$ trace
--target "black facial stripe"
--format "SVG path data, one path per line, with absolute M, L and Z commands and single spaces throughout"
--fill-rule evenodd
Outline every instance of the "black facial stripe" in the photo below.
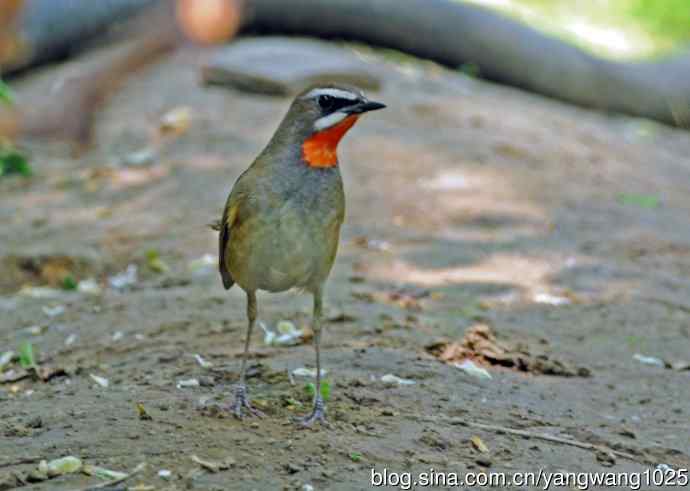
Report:
M 337 97 L 329 95 L 322 95 L 318 97 L 318 102 L 324 114 L 325 115 L 333 113 L 345 107 L 351 106 L 357 103 L 357 101 L 352 99 L 344 98 Z

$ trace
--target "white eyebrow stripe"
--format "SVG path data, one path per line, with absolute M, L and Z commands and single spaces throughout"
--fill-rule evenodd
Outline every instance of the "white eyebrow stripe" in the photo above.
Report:
M 314 129 L 317 131 L 321 131 L 337 124 L 344 120 L 348 115 L 348 114 L 338 111 L 337 111 L 329 115 L 318 119 L 314 124 Z
M 323 95 L 328 95 L 337 98 L 352 100 L 358 100 L 359 96 L 358 95 L 348 91 L 335 88 L 317 88 L 312 90 L 306 94 L 306 98 L 310 98 L 317 97 Z

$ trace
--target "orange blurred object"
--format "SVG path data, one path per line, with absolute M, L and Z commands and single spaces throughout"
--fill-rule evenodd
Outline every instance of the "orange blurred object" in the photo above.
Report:
M 21 54 L 21 44 L 17 36 L 15 23 L 19 13 L 23 5 L 23 0 L 0 0 L 0 64 L 13 63 Z
M 240 26 L 240 9 L 237 0 L 177 0 L 177 7 L 176 12 L 178 21 L 184 33 L 193 41 L 204 44 L 215 44 L 230 40 L 236 33 Z

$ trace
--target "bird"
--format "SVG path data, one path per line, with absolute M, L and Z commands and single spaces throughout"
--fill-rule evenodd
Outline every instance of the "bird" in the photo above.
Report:
M 219 269 L 223 285 L 227 290 L 236 284 L 246 293 L 247 328 L 238 382 L 234 389 L 234 401 L 230 408 L 236 418 L 241 419 L 246 415 L 265 416 L 250 403 L 246 383 L 246 371 L 252 333 L 258 314 L 257 291 L 277 293 L 295 289 L 311 294 L 313 301 L 312 322 L 316 372 L 315 391 L 311 413 L 300 420 L 302 425 L 309 426 L 316 422 L 327 424 L 325 404 L 321 392 L 321 368 L 320 347 L 322 328 L 324 286 L 328 278 L 337 253 L 340 231 L 345 215 L 345 197 L 336 149 L 342 138 L 364 113 L 386 108 L 385 104 L 368 99 L 358 88 L 341 84 L 321 84 L 307 87 L 295 97 L 282 121 L 264 149 L 247 169 L 237 178 L 228 197 L 219 224 Z

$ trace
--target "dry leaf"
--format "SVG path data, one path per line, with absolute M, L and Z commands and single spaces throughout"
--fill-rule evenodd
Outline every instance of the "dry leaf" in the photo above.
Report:
M 489 449 L 480 437 L 475 435 L 471 437 L 471 442 L 474 448 L 480 452 L 485 454 L 489 453 Z

